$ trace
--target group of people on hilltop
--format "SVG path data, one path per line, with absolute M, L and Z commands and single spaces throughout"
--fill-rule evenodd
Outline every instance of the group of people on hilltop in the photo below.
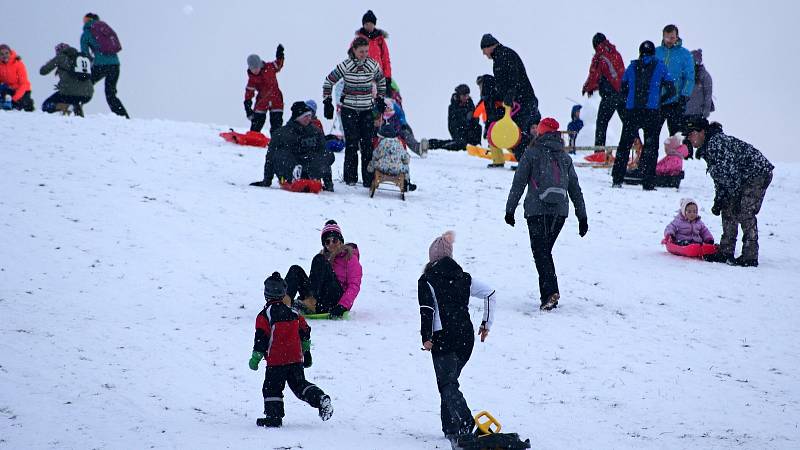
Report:
M 40 74 L 44 76 L 54 71 L 59 80 L 56 86 L 56 91 L 42 103 L 42 110 L 49 113 L 72 111 L 75 115 L 83 116 L 83 106 L 93 98 L 95 84 L 104 78 L 106 99 L 112 112 L 123 117 L 129 118 L 127 111 L 117 96 L 117 85 L 120 74 L 120 61 L 118 56 L 121 46 L 115 31 L 96 14 L 88 12 L 83 19 L 83 31 L 80 38 L 80 50 L 65 43 L 60 43 L 55 46 L 55 55 L 41 67 Z M 16 109 L 30 112 L 35 110 L 27 69 L 19 55 L 6 44 L 0 44 L 0 108 L 5 109 Z

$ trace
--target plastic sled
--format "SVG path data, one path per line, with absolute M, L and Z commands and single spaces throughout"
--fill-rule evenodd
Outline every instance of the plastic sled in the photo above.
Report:
M 489 149 L 478 146 L 472 145 L 467 145 L 466 147 L 468 155 L 474 156 L 486 159 L 492 159 L 491 152 Z M 504 150 L 504 157 L 505 161 L 510 162 L 516 162 L 516 159 L 513 153 Z
M 305 319 L 312 320 L 341 320 L 339 319 L 331 319 L 331 318 L 329 313 L 325 313 L 303 314 L 301 313 Z M 348 320 L 349 318 L 349 311 L 345 311 L 343 314 L 341 319 Z
M 512 115 L 519 111 L 519 106 L 515 105 L 516 107 L 513 113 L 510 106 L 504 106 L 505 114 L 503 118 L 491 124 L 488 130 L 488 140 L 491 145 L 503 149 L 512 149 L 520 142 L 521 136 L 521 132 L 518 126 L 512 119 Z
M 500 433 L 502 426 L 491 414 L 486 411 L 482 411 L 474 417 L 476 428 L 473 434 L 461 437 L 457 440 L 458 448 L 474 450 L 493 449 L 526 449 L 531 448 L 529 439 L 522 441 L 517 433 Z
M 254 131 L 249 131 L 243 134 L 235 132 L 232 128 L 229 132 L 223 132 L 219 134 L 224 140 L 235 144 L 259 147 L 267 147 L 270 141 L 270 139 L 262 133 Z
M 308 193 L 313 193 L 318 194 L 322 190 L 323 186 L 322 182 L 320 180 L 310 179 L 299 179 L 292 182 L 285 182 L 281 183 L 281 189 L 286 190 L 291 192 Z
M 654 179 L 654 184 L 656 187 L 675 188 L 679 188 L 681 181 L 684 177 L 685 173 L 682 170 L 678 175 L 668 176 L 656 176 Z M 636 185 L 642 184 L 642 178 L 638 176 L 630 176 L 626 175 L 623 181 L 625 184 Z
M 677 244 L 670 240 L 661 241 L 666 247 L 667 251 L 672 254 L 679 256 L 690 257 L 702 257 L 706 255 L 714 255 L 717 251 L 717 247 L 715 244 L 699 243 L 691 244 L 683 246 Z

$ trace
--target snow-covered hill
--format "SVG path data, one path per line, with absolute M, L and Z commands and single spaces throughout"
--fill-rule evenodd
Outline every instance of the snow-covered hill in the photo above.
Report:
M 176 448 L 431 449 L 449 446 L 440 433 L 438 398 L 429 354 L 420 351 L 416 285 L 431 240 L 447 228 L 456 230 L 455 256 L 472 274 L 496 286 L 499 296 L 495 327 L 485 344 L 478 343 L 461 383 L 472 410 L 489 409 L 507 429 L 531 438 L 536 448 L 797 448 L 800 389 L 800 317 L 797 232 L 800 218 L 793 201 L 800 195 L 800 165 L 779 164 L 760 215 L 761 267 L 747 270 L 666 255 L 658 242 L 682 195 L 698 198 L 707 224 L 718 238 L 720 221 L 707 212 L 714 194 L 703 163 L 689 160 L 683 189 L 645 193 L 633 186 L 611 191 L 605 170 L 578 169 L 589 212 L 590 234 L 579 239 L 574 216 L 569 218 L 555 249 L 563 306 L 548 315 L 537 310 L 536 276 L 520 211 L 516 229 L 503 224 L 503 210 L 512 171 L 485 169 L 485 162 L 460 153 L 435 153 L 412 162 L 412 177 L 420 188 L 403 203 L 394 192 L 381 192 L 369 200 L 366 190 L 337 183 L 335 194 L 296 194 L 246 186 L 260 177 L 264 150 L 226 144 L 216 136 L 223 126 L 91 116 L 84 120 L 35 114 L 0 113 L 0 193 L 0 448 Z M 255 316 L 263 305 L 262 284 L 265 275 L 297 263 L 307 266 L 319 247 L 319 229 L 328 218 L 338 219 L 347 240 L 359 243 L 364 271 L 363 287 L 350 322 L 313 322 L 314 365 L 306 375 L 332 396 L 336 413 L 330 422 L 321 422 L 314 411 L 287 392 L 285 428 L 266 431 L 253 425 L 262 410 L 262 373 L 248 370 Z

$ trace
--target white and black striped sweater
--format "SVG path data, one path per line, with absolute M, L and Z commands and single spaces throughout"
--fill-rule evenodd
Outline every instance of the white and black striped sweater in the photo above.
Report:
M 359 111 L 369 110 L 373 108 L 373 82 L 377 87 L 377 95 L 381 97 L 385 96 L 386 88 L 386 80 L 377 62 L 369 57 L 362 61 L 350 58 L 338 64 L 326 78 L 323 84 L 323 99 L 331 96 L 333 85 L 343 79 L 344 87 L 341 102 L 343 106 Z

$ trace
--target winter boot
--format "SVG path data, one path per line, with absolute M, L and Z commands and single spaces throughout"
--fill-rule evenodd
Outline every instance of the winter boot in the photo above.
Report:
M 320 418 L 324 421 L 326 421 L 330 419 L 333 413 L 333 409 L 331 400 L 328 395 L 322 395 L 320 399 L 320 405 L 318 409 Z
M 491 164 L 487 164 L 487 168 L 500 168 L 504 167 L 504 163 L 500 163 L 494 164 L 496 163 L 489 163 Z
M 430 144 L 428 139 L 423 138 L 420 142 L 419 145 L 419 155 L 423 158 L 427 157 L 427 153 L 430 147 Z
M 734 260 L 733 255 L 728 255 L 719 252 L 709 255 L 704 255 L 703 258 L 707 262 L 726 263 Z
M 559 298 L 560 298 L 560 293 L 553 293 L 547 300 L 541 304 L 540 309 L 544 311 L 549 311 L 557 307 Z
M 277 428 L 282 426 L 282 418 L 264 417 L 266 418 L 258 418 L 256 422 L 257 426 L 272 428 Z
M 729 265 L 743 267 L 758 267 L 758 259 L 746 259 L 742 256 L 741 256 L 737 258 L 730 258 L 725 262 Z
M 427 139 L 428 147 L 428 149 L 436 149 L 441 148 L 442 144 L 441 140 L 437 139 Z

